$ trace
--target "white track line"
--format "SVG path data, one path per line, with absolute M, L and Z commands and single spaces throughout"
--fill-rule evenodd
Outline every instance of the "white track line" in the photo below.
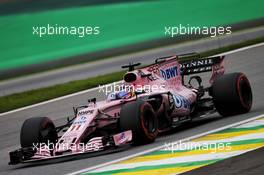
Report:
M 122 161 L 139 156 L 145 154 L 161 149 L 165 147 L 167 145 L 160 145 L 162 146 L 157 146 L 157 147 L 142 151 L 135 154 L 123 157 L 122 158 L 111 161 L 87 168 L 85 168 L 65 175 L 74 175 L 79 174 L 90 171 L 107 166 L 118 162 Z M 264 114 L 262 114 L 248 119 L 238 122 L 222 127 L 212 130 L 202 133 L 189 137 L 179 140 L 182 142 L 184 142 L 201 137 L 206 135 L 220 131 L 233 127 L 249 122 L 260 118 L 264 117 Z M 175 142 L 176 143 L 180 141 Z
M 46 101 L 32 105 L 31 105 L 24 107 L 9 111 L 8 112 L 0 113 L 0 116 L 2 116 L 13 113 L 17 112 L 31 108 L 46 104 L 60 100 L 72 97 L 78 95 L 86 93 L 92 91 L 100 89 L 98 88 L 100 87 L 95 87 L 97 88 L 94 88 L 86 90 L 71 94 L 56 98 Z M 264 45 L 264 42 L 260 43 L 249 46 L 244 47 L 230 51 L 226 52 L 216 55 L 215 56 L 223 55 L 227 55 L 242 51 L 253 48 L 257 47 L 262 46 Z
M 96 88 L 86 89 L 88 90 L 79 91 L 79 92 L 67 95 L 56 98 L 46 101 L 42 102 L 27 106 L 13 110 L 7 112 L 1 113 L 0 112 L 0 116 L 2 116 L 13 113 L 17 112 L 31 108 L 39 106 L 50 103 L 61 100 L 75 96 L 87 93 L 93 91 L 97 90 L 100 88 L 98 87 L 94 87 Z M 112 83 L 108 84 L 104 85 L 106 86 L 111 85 Z M 119 82 L 115 82 L 118 83 L 122 81 L 117 81 Z
M 242 51 L 253 48 L 257 47 L 262 46 L 264 45 L 264 42 L 262 42 L 260 43 L 248 46 L 233 50 L 229 51 L 219 54 L 218 54 L 214 56 L 219 56 L 225 54 L 223 55 L 227 55 Z

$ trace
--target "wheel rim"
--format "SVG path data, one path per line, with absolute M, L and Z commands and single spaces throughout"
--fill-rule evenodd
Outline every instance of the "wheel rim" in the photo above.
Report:
M 156 129 L 155 123 L 155 119 L 153 115 L 153 112 L 150 110 L 145 110 L 143 114 L 143 123 L 145 128 L 147 129 L 148 133 L 155 133 Z

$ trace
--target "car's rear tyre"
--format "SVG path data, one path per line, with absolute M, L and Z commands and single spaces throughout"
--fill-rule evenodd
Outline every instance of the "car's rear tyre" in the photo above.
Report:
M 21 129 L 20 136 L 20 140 L 21 146 L 22 148 L 36 146 L 38 147 L 43 143 L 47 144 L 48 142 L 54 144 L 58 138 L 57 131 L 56 133 L 55 127 L 53 123 L 49 118 L 45 117 L 37 117 L 33 118 L 30 118 L 24 121 L 24 122 Z
M 154 141 L 155 141 L 156 138 L 158 133 L 158 120 L 156 115 L 151 105 L 147 102 L 141 100 L 137 100 L 137 101 L 130 102 L 122 106 L 120 114 L 120 127 L 122 131 L 131 130 L 132 130 L 132 137 L 133 143 L 137 145 L 150 143 Z
M 246 76 L 242 73 L 233 73 L 229 74 L 226 74 L 219 77 L 215 80 L 212 86 L 211 93 L 216 110 L 223 116 L 227 116 L 240 114 L 249 112 L 252 106 L 252 92 L 250 84 Z

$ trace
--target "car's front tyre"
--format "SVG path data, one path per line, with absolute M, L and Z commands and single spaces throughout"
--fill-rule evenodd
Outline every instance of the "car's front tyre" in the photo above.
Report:
M 20 140 L 21 146 L 22 148 L 35 146 L 39 147 L 41 143 L 47 144 L 48 142 L 51 143 L 55 144 L 57 139 L 58 139 L 58 136 L 53 123 L 48 117 L 33 117 L 35 118 L 30 118 L 24 121 L 24 122 L 21 129 L 20 136 Z
M 132 139 L 135 144 L 145 144 L 153 142 L 156 138 L 158 133 L 158 120 L 156 115 L 151 105 L 147 102 L 140 100 L 136 100 L 138 101 L 134 101 L 124 104 L 121 109 L 120 116 L 120 120 L 119 122 L 121 130 L 125 131 L 128 130 L 132 130 Z

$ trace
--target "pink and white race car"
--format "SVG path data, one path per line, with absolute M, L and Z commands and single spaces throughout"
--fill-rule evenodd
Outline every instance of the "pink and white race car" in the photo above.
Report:
M 238 73 L 224 74 L 224 56 L 211 57 L 205 58 L 196 57 L 195 53 L 181 55 L 165 57 L 156 59 L 154 64 L 137 69 L 134 67 L 140 65 L 139 63 L 126 65 L 122 67 L 130 69 L 124 75 L 118 91 L 110 93 L 105 101 L 96 102 L 96 98 L 89 99 L 87 105 L 74 108 L 74 117 L 68 121 L 65 125 L 55 127 L 52 121 L 46 117 L 36 117 L 27 119 L 23 124 L 20 136 L 21 148 L 17 150 L 10 152 L 10 160 L 9 164 L 14 164 L 59 158 L 73 156 L 95 152 L 102 152 L 108 150 L 115 150 L 128 144 L 137 145 L 154 142 L 159 133 L 169 130 L 190 121 L 194 118 L 211 114 L 217 112 L 223 116 L 229 116 L 249 112 L 252 105 L 252 93 L 250 84 L 246 76 L 242 73 Z M 196 74 L 203 72 L 212 72 L 208 87 L 203 87 L 201 77 Z M 184 82 L 188 79 L 187 83 Z

